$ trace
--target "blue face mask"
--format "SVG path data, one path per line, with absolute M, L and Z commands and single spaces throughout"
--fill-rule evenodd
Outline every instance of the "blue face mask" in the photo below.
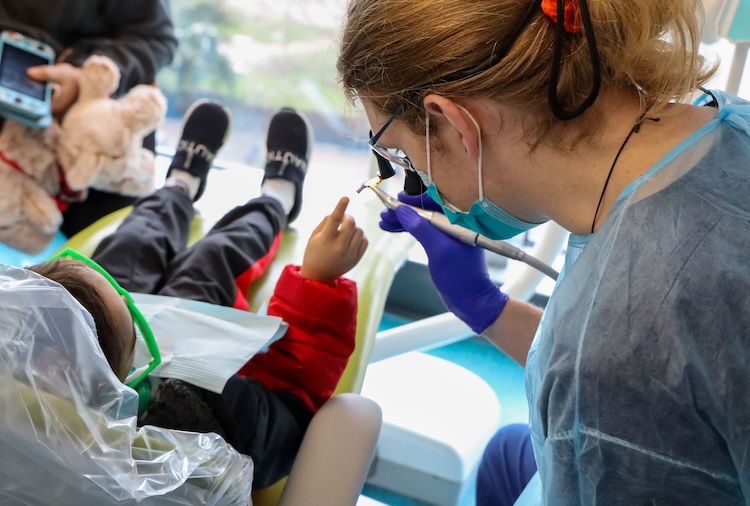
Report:
M 525 222 L 513 216 L 485 197 L 483 193 L 482 170 L 482 148 L 481 131 L 476 119 L 464 108 L 456 103 L 461 110 L 467 114 L 478 130 L 479 136 L 479 157 L 478 166 L 479 198 L 472 205 L 468 212 L 461 211 L 442 197 L 431 177 L 431 168 L 429 130 L 430 122 L 429 114 L 426 115 L 426 133 L 427 173 L 417 170 L 425 185 L 429 196 L 440 205 L 449 221 L 480 234 L 493 240 L 504 240 L 509 239 L 542 224 Z

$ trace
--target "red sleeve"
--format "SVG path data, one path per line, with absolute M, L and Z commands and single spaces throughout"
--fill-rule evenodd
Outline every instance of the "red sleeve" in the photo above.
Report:
M 355 345 L 357 299 L 356 284 L 352 281 L 341 277 L 333 282 L 321 282 L 300 277 L 298 266 L 287 266 L 280 277 L 269 305 L 268 314 L 281 317 L 289 326 L 285 335 L 279 340 L 271 344 L 267 352 L 256 355 L 238 372 L 239 376 L 251 376 L 270 389 L 286 390 L 298 396 L 314 413 L 332 394 L 342 374 Z

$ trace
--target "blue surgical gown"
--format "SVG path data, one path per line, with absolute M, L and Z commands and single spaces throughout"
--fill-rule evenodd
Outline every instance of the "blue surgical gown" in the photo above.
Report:
M 719 114 L 623 191 L 605 222 L 594 235 L 570 237 L 564 269 L 544 314 L 528 357 L 526 371 L 532 439 L 546 505 L 750 505 L 750 103 L 718 92 Z

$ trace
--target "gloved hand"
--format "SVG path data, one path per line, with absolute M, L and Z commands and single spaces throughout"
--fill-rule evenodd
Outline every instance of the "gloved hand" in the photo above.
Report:
M 475 332 L 480 334 L 497 319 L 508 301 L 508 297 L 490 280 L 486 266 L 484 249 L 470 246 L 452 238 L 436 228 L 410 208 L 405 206 L 399 206 L 389 218 L 395 218 L 402 229 L 411 233 L 422 245 L 427 253 L 429 270 L 433 281 L 443 301 L 450 311 L 469 326 Z
M 442 208 L 426 193 L 415 195 L 409 195 L 401 191 L 397 196 L 398 200 L 407 204 L 424 209 L 432 211 L 442 212 Z M 384 230 L 391 232 L 401 232 L 406 231 L 395 215 L 394 210 L 386 209 L 380 214 L 381 218 L 380 227 Z

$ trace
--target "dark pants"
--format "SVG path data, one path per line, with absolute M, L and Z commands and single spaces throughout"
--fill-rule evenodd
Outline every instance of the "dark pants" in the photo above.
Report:
M 287 219 L 279 201 L 269 197 L 259 197 L 227 213 L 206 236 L 190 248 L 186 247 L 194 209 L 190 197 L 178 189 L 166 187 L 137 202 L 132 212 L 114 233 L 100 243 L 92 257 L 128 291 L 172 296 L 247 309 L 245 295 L 250 283 L 262 274 L 274 255 Z M 253 378 L 233 375 L 220 395 L 194 386 L 190 386 L 212 410 L 224 430 L 226 440 L 242 453 L 251 456 L 255 464 L 254 487 L 263 488 L 288 474 L 312 415 L 310 411 L 298 397 L 286 391 L 269 389 Z M 185 430 L 199 430 L 185 424 L 176 410 L 173 419 L 161 422 L 164 427 Z
M 63 214 L 63 222 L 60 229 L 65 236 L 69 238 L 105 216 L 120 209 L 134 204 L 138 198 L 113 193 L 90 189 L 86 201 L 71 203 Z M 155 153 L 155 132 L 152 132 L 143 139 L 143 147 Z
M 116 232 L 103 240 L 96 249 L 92 258 L 106 270 L 128 291 L 173 296 L 221 305 L 246 309 L 245 293 L 252 281 L 260 276 L 274 254 L 282 231 L 286 224 L 286 215 L 277 200 L 263 196 L 235 208 L 225 215 L 209 232 L 206 236 L 190 248 L 186 248 L 191 222 L 195 213 L 190 196 L 175 188 L 165 187 L 137 202 L 131 214 L 125 219 Z
M 484 453 L 478 470 L 476 500 L 476 506 L 512 506 L 521 494 L 537 470 L 528 426 L 524 424 L 515 424 L 501 428 L 489 442 Z

